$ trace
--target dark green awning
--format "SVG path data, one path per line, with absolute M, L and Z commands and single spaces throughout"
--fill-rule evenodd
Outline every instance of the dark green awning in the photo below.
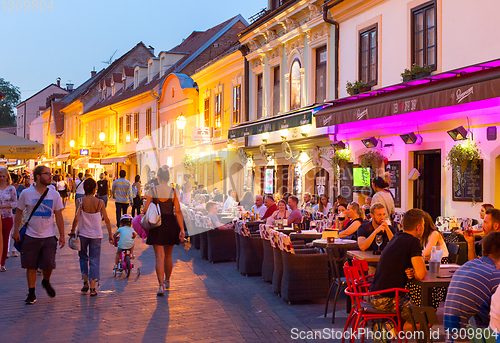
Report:
M 277 117 L 270 117 L 249 123 L 229 129 L 228 138 L 231 139 L 269 132 L 278 131 L 284 129 L 296 127 L 304 125 L 312 124 L 312 109 L 308 108 L 307 110 L 296 113 L 288 114 Z

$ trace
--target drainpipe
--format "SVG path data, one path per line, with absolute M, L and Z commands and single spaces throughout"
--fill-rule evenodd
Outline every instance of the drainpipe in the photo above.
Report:
M 160 102 L 160 97 L 158 93 L 154 92 L 154 90 L 151 90 L 151 96 L 155 98 L 156 100 L 156 129 L 157 135 L 156 133 L 157 138 L 157 142 L 153 145 L 153 151 L 156 157 L 157 169 L 161 168 L 160 167 L 160 162 L 158 154 L 158 151 L 156 147 L 159 146 L 160 142 L 160 137 L 161 131 L 159 126 L 160 124 L 160 114 L 159 110 Z M 142 162 L 142 158 L 141 156 L 141 160 Z M 154 142 L 153 138 L 152 141 Z
M 331 24 L 335 26 L 335 87 L 335 99 L 339 99 L 339 23 L 335 20 L 328 17 L 329 10 L 344 0 L 337 0 L 329 4 L 325 3 L 322 7 L 323 9 L 323 18 L 324 22 Z

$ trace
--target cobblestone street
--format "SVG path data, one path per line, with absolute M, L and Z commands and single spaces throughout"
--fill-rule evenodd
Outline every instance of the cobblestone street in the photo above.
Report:
M 194 342 L 277 342 L 292 341 L 291 329 L 306 330 L 336 327 L 340 329 L 344 325 L 346 317 L 344 295 L 338 305 L 335 325 L 331 325 L 331 312 L 328 318 L 323 318 L 324 300 L 313 303 L 290 305 L 274 294 L 270 284 L 263 282 L 260 277 L 245 277 L 237 271 L 234 262 L 214 264 L 201 260 L 199 251 L 186 244 L 175 247 L 173 255 L 174 267 L 170 289 L 163 297 L 156 297 L 157 283 L 154 268 L 154 250 L 136 238 L 134 265 L 141 270 L 141 275 L 133 274 L 128 279 L 123 276 L 114 278 L 112 272 L 115 248 L 107 242 L 107 233 L 102 241 L 100 290 L 97 297 L 80 294 L 81 283 L 77 252 L 65 247 L 57 252 L 57 268 L 54 272 L 51 280 L 57 294 L 55 298 L 49 298 L 40 284 L 42 276 L 38 277 L 36 290 L 37 303 L 31 306 L 24 305 L 27 289 L 25 272 L 20 266 L 20 258 L 8 258 L 6 266 L 8 271 L 0 274 L 0 296 L 1 300 L 0 321 L 0 342 Z M 65 231 L 69 232 L 74 214 L 73 201 L 69 201 L 64 211 Z M 108 202 L 108 213 L 114 225 L 114 202 Z

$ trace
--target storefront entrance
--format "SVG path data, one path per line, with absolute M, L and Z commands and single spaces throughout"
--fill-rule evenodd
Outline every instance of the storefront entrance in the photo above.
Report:
M 414 152 L 414 165 L 421 175 L 414 183 L 413 188 L 413 208 L 419 208 L 429 213 L 433 220 L 435 221 L 437 217 L 441 215 L 441 172 L 442 168 L 441 154 L 441 150 L 428 150 L 424 151 L 418 151 Z

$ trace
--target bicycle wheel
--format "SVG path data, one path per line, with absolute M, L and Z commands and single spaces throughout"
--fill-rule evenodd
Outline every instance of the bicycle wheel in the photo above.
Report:
M 128 277 L 130 276 L 131 266 L 130 256 L 126 255 L 128 256 L 125 256 L 126 272 L 126 276 Z

